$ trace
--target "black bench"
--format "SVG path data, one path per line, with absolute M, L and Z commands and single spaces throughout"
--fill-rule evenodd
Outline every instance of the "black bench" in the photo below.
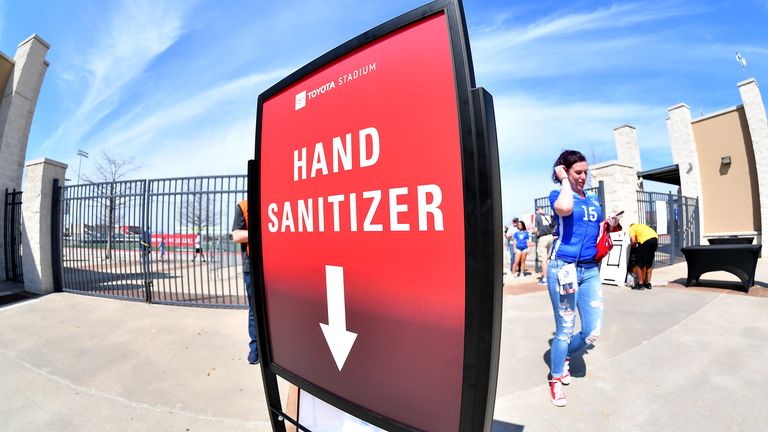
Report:
M 742 244 L 719 244 L 717 245 L 702 245 L 685 247 L 681 249 L 687 261 L 688 271 L 686 286 L 697 283 L 702 274 L 713 271 L 725 271 L 733 274 L 739 278 L 746 293 L 754 284 L 755 272 L 762 245 Z
M 715 238 L 709 238 L 708 240 L 709 244 L 713 245 L 726 244 L 752 244 L 754 237 L 719 237 Z

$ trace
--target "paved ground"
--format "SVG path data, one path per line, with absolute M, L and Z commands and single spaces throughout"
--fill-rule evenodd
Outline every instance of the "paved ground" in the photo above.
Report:
M 764 372 L 768 349 L 768 298 L 768 259 L 758 263 L 757 285 L 746 295 L 717 282 L 711 287 L 683 287 L 685 263 L 657 270 L 652 291 L 637 291 L 606 285 L 605 328 L 596 348 L 572 362 L 575 380 L 566 390 L 570 405 L 558 409 L 549 403 L 546 383 L 548 351 L 553 328 L 551 307 L 544 287 L 536 285 L 534 276 L 506 280 L 500 368 L 493 431 L 630 431 L 661 430 L 704 431 L 764 431 L 768 413 L 763 407 L 768 379 Z M 61 293 L 0 306 L 0 417 L 3 431 L 269 431 L 259 368 L 246 364 L 246 311 L 162 306 Z M 7 296 L 19 286 L 0 281 L 0 299 L 20 299 Z M 707 280 L 737 280 L 725 273 L 710 273 Z

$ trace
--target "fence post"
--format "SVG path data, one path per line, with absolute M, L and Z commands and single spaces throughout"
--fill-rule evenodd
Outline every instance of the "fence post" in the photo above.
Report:
M 679 246 L 679 233 L 677 221 L 675 216 L 676 214 L 676 210 L 679 205 L 671 192 L 668 192 L 667 197 L 667 220 L 666 222 L 669 229 L 671 247 L 670 256 L 671 254 L 670 264 L 675 264 L 678 255 L 677 250 Z
M 51 207 L 51 256 L 52 274 L 53 292 L 63 292 L 63 268 L 62 264 L 63 260 L 61 238 L 61 195 L 60 180 L 54 177 L 53 184 Z
M 695 241 L 694 245 L 699 245 L 701 241 L 700 232 L 700 215 L 701 211 L 699 203 L 699 197 L 694 197 L 695 215 L 695 234 L 694 241 Z
M 605 189 L 605 185 L 603 180 L 598 181 L 598 196 L 600 201 L 601 209 L 602 209 L 601 220 L 605 220 L 606 216 L 606 206 Z
M 0 251 L 3 255 L 3 259 L 1 264 L 5 274 L 5 279 L 10 281 L 9 259 L 9 255 L 7 250 L 11 247 L 8 246 L 8 211 L 9 207 L 8 202 L 8 188 L 5 188 L 4 200 L 3 223 L 3 238 L 2 247 Z
M 21 228 L 21 214 L 22 192 L 14 190 L 10 192 L 6 187 L 5 192 L 3 227 L 3 236 L 2 251 L 4 258 L 0 264 L 4 264 L 5 274 L 5 280 L 17 282 L 23 282 L 23 270 L 21 267 L 21 250 L 20 246 Z
M 149 224 L 150 218 L 150 205 L 148 185 L 148 180 L 143 180 L 142 185 L 143 192 L 141 198 L 142 219 L 141 247 L 141 253 L 142 271 L 144 280 L 145 300 L 148 304 L 152 302 L 152 296 L 153 282 L 151 276 L 150 262 L 152 247 L 152 228 Z M 149 245 L 144 245 L 145 241 Z
M 24 252 L 22 259 L 24 271 L 25 290 L 38 294 L 47 294 L 54 291 L 52 259 L 52 228 L 51 223 L 53 219 L 51 203 L 53 198 L 53 179 L 64 180 L 67 164 L 47 159 L 40 159 L 26 163 L 26 180 L 24 198 L 22 206 L 23 232 L 22 237 Z

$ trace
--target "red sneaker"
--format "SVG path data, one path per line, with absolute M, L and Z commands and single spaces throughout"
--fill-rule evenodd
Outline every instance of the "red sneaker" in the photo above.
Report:
M 552 403 L 556 406 L 560 407 L 564 407 L 567 403 L 566 397 L 563 388 L 561 378 L 554 378 L 549 381 L 550 387 L 550 398 Z

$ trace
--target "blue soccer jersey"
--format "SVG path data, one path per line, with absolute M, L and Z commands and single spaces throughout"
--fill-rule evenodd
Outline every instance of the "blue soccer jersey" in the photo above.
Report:
M 529 239 L 529 235 L 528 231 L 518 230 L 514 235 L 514 239 L 516 240 L 515 247 L 516 249 L 521 251 L 527 249 Z
M 555 257 L 567 262 L 594 263 L 597 252 L 596 244 L 599 233 L 599 225 L 602 213 L 598 197 L 594 193 L 589 193 L 583 198 L 573 192 L 574 205 L 572 214 L 564 217 L 554 214 L 558 218 L 557 237 L 553 245 L 553 253 Z M 554 210 L 554 204 L 560 194 L 560 190 L 553 190 L 549 196 L 549 202 Z

